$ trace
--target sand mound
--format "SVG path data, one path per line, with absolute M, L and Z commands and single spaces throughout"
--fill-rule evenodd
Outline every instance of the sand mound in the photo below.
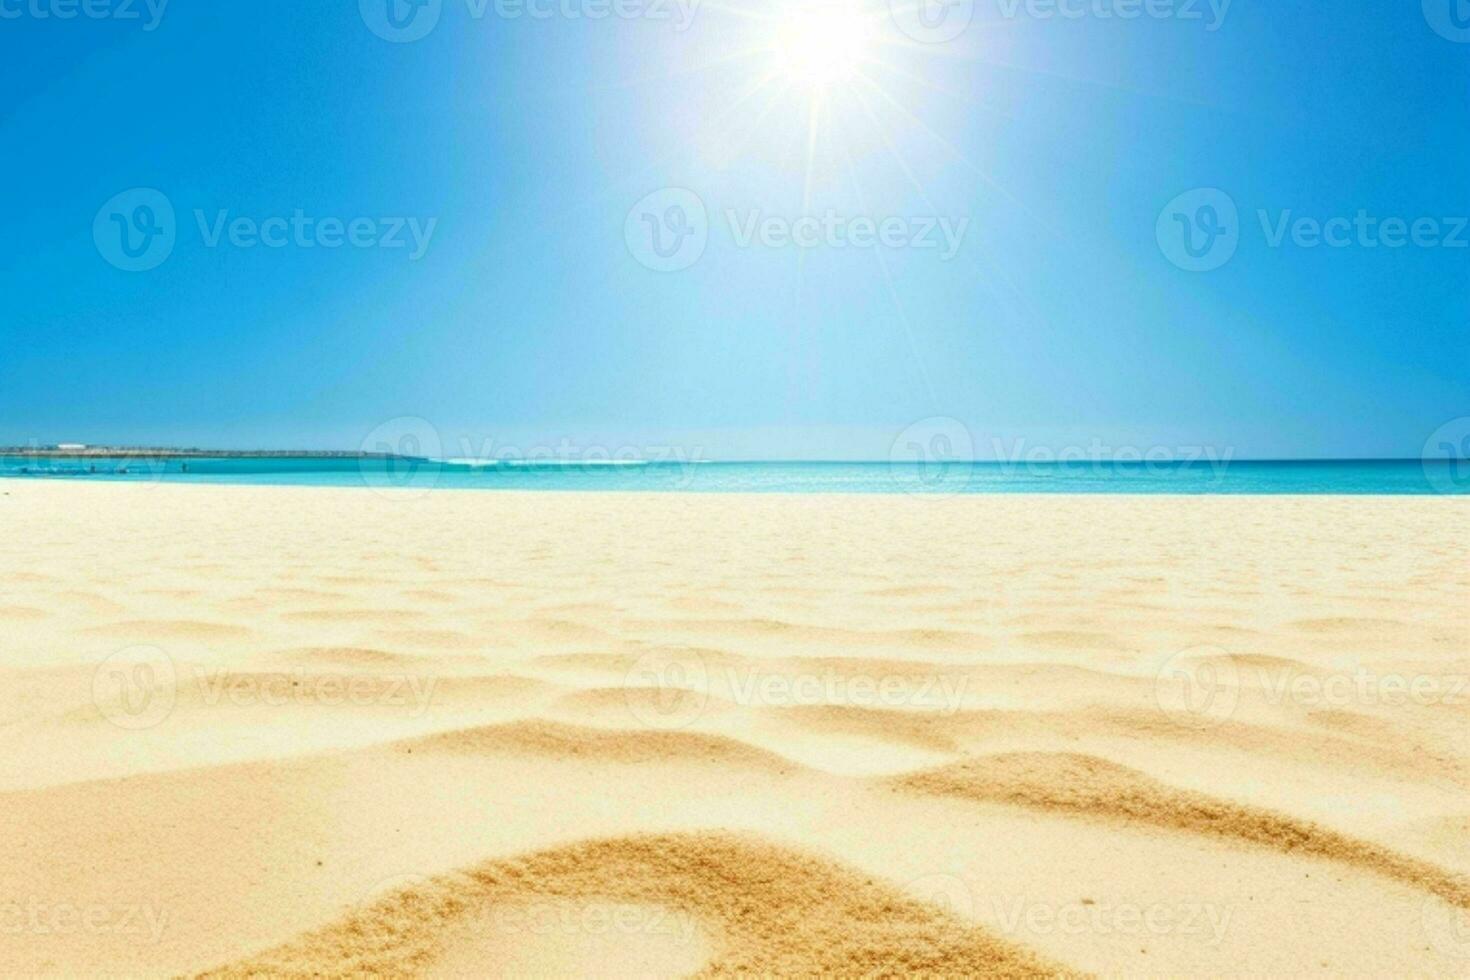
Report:
M 843 867 L 748 837 L 723 834 L 675 834 L 598 840 L 488 864 L 402 890 L 332 925 L 207 975 L 212 977 L 398 975 L 433 971 L 436 962 L 459 955 L 449 944 L 473 934 L 457 927 L 495 907 L 520 907 L 546 900 L 583 900 L 667 909 L 693 917 L 714 948 L 700 972 L 705 975 L 886 975 L 915 973 L 1025 977 L 1065 975 L 1063 970 L 892 888 Z M 494 969 L 495 953 L 483 950 L 479 961 Z
M 424 658 L 379 649 L 363 647 L 340 647 L 309 647 L 286 652 L 287 659 L 300 663 L 367 668 L 380 667 L 391 668 L 424 663 Z
M 926 627 L 896 630 L 861 630 L 811 624 L 765 617 L 731 617 L 718 619 L 681 620 L 663 625 L 665 629 L 672 629 L 725 643 L 733 642 L 768 641 L 798 642 L 810 647 L 913 649 L 958 653 L 990 648 L 994 644 L 990 638 L 973 632 Z
M 685 688 L 668 686 L 654 687 L 605 687 L 581 689 L 558 698 L 557 705 L 559 709 L 585 717 L 612 715 L 629 721 L 668 718 L 674 721 L 702 717 L 707 714 L 729 712 L 734 706 L 728 700 Z
M 537 665 L 560 670 L 603 672 L 623 676 L 637 663 L 638 656 L 634 654 L 606 653 L 574 653 L 536 655 L 533 660 Z
M 483 639 L 465 632 L 454 630 L 423 628 L 425 629 L 380 629 L 376 635 L 378 639 L 390 645 L 402 645 L 411 649 L 452 650 L 481 650 L 486 644 Z
M 1167 785 L 1137 771 L 1093 756 L 1065 753 L 1013 753 L 973 759 L 893 779 L 890 784 L 907 791 L 952 796 L 1013 805 L 1051 812 L 1091 816 L 1247 842 L 1281 852 L 1303 853 L 1354 866 L 1419 888 L 1461 907 L 1470 907 L 1470 881 L 1434 865 L 1305 821 Z
M 820 704 L 796 706 L 784 709 L 784 717 L 800 729 L 827 734 L 839 734 L 893 741 L 936 752 L 954 752 L 959 748 L 956 736 L 967 720 L 956 716 L 871 708 L 847 705 Z
M 1080 630 L 1039 630 L 1020 634 L 1017 639 L 1021 644 L 1043 650 L 1071 651 L 1078 650 L 1098 651 L 1103 650 L 1121 650 L 1127 648 L 1127 644 L 1112 634 Z
M 89 634 L 122 640 L 159 640 L 204 641 L 240 638 L 250 635 L 251 631 L 247 627 L 214 621 L 200 620 L 187 620 L 137 619 L 111 623 L 85 629 Z
M 1232 653 L 1214 657 L 1201 657 L 1200 661 L 1227 660 L 1236 665 L 1263 668 L 1270 670 L 1285 670 L 1300 673 L 1316 673 L 1313 667 L 1301 661 L 1267 654 L 1249 653 Z
M 452 731 L 396 744 L 395 749 L 406 752 L 437 751 L 474 754 L 496 752 L 523 753 L 629 764 L 662 763 L 680 760 L 743 765 L 781 773 L 795 771 L 797 765 L 777 755 L 729 737 L 682 731 L 646 731 L 604 730 L 536 720 Z
M 384 609 L 359 606 L 337 609 L 310 609 L 280 613 L 281 618 L 287 622 L 310 624 L 319 623 L 327 624 L 340 623 L 396 626 L 423 618 L 426 614 L 420 610 L 398 609 Z

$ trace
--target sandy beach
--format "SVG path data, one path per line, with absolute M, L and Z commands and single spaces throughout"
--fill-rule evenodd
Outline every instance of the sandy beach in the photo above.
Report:
M 103 484 L 10 480 L 0 483 L 0 974 L 169 975 L 872 973 L 1463 976 L 1470 968 L 1470 498 L 562 494 Z

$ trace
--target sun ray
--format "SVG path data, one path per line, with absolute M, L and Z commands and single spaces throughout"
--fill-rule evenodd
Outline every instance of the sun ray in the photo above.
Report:
M 937 215 L 938 210 L 904 158 L 890 138 L 861 92 L 854 92 L 874 131 L 912 187 L 930 211 Z M 1035 322 L 1040 320 L 1039 314 L 1000 261 L 991 261 L 986 266 L 1009 290 L 1016 300 L 1020 302 Z M 987 282 L 982 276 L 980 282 Z
M 877 82 L 861 72 L 857 76 L 866 83 L 896 110 L 944 147 L 961 163 L 988 186 L 1003 196 L 1038 226 L 1054 237 L 1065 237 L 1041 216 L 1036 214 L 1023 202 L 993 179 L 950 141 L 896 100 Z
M 869 59 L 866 64 L 872 67 L 877 67 L 902 77 L 941 95 L 968 103 L 976 108 L 1009 121 L 1015 121 L 1016 117 L 1009 113 L 1003 112 L 977 98 L 973 93 L 959 91 L 940 84 L 921 74 L 902 67 L 884 58 L 876 57 Z
M 941 407 L 933 381 L 915 340 L 913 330 L 882 249 L 872 249 L 873 253 L 881 271 L 886 291 L 893 305 L 903 331 L 907 347 L 918 371 L 930 403 L 937 413 Z M 864 200 L 860 185 L 856 178 L 850 155 L 847 162 L 860 201 Z
M 718 57 L 694 64 L 669 70 L 659 74 L 649 74 L 625 76 L 616 84 L 622 88 L 636 87 L 665 82 L 676 79 L 684 79 L 716 71 L 734 64 L 768 55 L 769 47 L 762 45 L 752 45 L 748 47 L 736 49 Z
M 881 247 L 872 250 L 881 271 L 886 291 L 901 325 L 908 350 L 922 381 L 930 403 L 936 413 L 942 409 L 933 381 L 915 340 L 912 326 Z M 846 165 L 847 174 L 856 194 L 860 208 L 867 213 L 868 205 L 854 160 L 844 142 L 840 148 Z
M 854 94 L 860 106 L 872 125 L 875 132 L 907 180 L 931 211 L 937 210 L 904 158 L 893 144 L 886 131 L 881 124 L 860 91 L 854 89 Z
M 815 93 L 810 97 L 808 119 L 807 150 L 802 201 L 803 214 L 810 209 L 811 191 L 814 178 L 816 150 L 819 133 L 823 103 L 821 98 Z
M 761 124 L 779 105 L 785 90 L 774 94 L 767 102 L 765 106 L 746 128 L 746 132 L 741 142 L 736 145 L 730 155 L 730 159 L 737 159 L 759 130 Z M 773 81 L 777 80 L 774 76 L 767 81 Z

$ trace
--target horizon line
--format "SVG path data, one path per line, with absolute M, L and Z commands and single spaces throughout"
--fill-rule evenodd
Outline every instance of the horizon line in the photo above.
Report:
M 42 458 L 73 458 L 121 456 L 149 456 L 165 458 L 307 458 L 338 459 L 403 459 L 454 465 L 484 465 L 509 461 L 564 461 L 570 464 L 594 465 L 618 460 L 581 460 L 559 456 L 530 455 L 489 457 L 442 457 L 332 449 L 224 449 L 192 447 L 140 446 L 104 446 L 59 444 L 52 446 L 0 446 L 0 456 L 28 456 Z M 1464 462 L 1457 457 L 1298 456 L 1294 457 L 1188 457 L 1176 455 L 1160 459 L 1075 456 L 1064 459 L 963 458 L 926 460 L 798 458 L 659 459 L 633 458 L 625 462 L 658 465 L 697 463 L 708 464 L 814 464 L 835 465 L 930 464 L 1015 465 L 1100 462 L 1119 463 L 1228 463 L 1397 463 Z

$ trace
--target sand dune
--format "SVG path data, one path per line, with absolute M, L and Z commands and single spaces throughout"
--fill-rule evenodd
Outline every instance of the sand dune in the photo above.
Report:
M 13 482 L 0 500 L 0 838 L 17 843 L 0 858 L 0 973 L 33 975 L 730 974 L 1470 975 L 1470 850 L 1470 569 L 1463 558 L 1470 508 L 1457 499 L 740 497 L 438 493 L 423 497 L 345 490 Z
M 1081 754 L 1020 753 L 980 758 L 896 779 L 894 784 L 903 790 L 954 796 L 1070 814 L 1076 814 L 1238 840 L 1284 852 L 1298 852 L 1357 866 L 1420 888 L 1461 908 L 1470 908 L 1470 878 L 1325 829 L 1308 822 L 1170 787 L 1121 765 Z
M 533 920 L 549 899 L 585 915 L 579 901 L 613 902 L 633 911 L 656 910 L 692 917 L 711 953 L 693 964 L 701 975 L 885 975 L 903 972 L 950 975 L 981 972 L 996 977 L 1063 976 L 1064 970 L 939 910 L 838 865 L 748 839 L 719 834 L 689 834 L 599 840 L 482 866 L 396 893 L 332 926 L 206 977 L 433 972 L 436 962 L 450 957 L 459 968 L 473 964 L 493 973 L 504 966 L 496 943 L 466 953 L 442 948 L 445 940 L 506 939 L 515 932 L 507 927 L 487 938 L 457 927 L 467 919 Z M 653 934 L 665 916 L 656 911 L 625 920 Z M 551 948 L 537 952 L 552 960 L 558 938 L 531 935 L 530 942 Z M 685 931 L 682 942 L 697 938 Z

